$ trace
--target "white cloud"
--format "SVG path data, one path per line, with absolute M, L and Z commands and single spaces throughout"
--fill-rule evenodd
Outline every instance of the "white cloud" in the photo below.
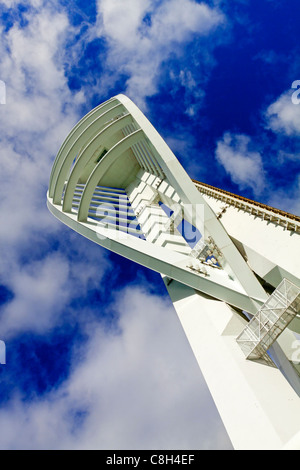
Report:
M 98 324 L 91 323 L 86 329 L 89 339 L 85 349 L 74 356 L 71 376 L 61 387 L 47 396 L 29 404 L 16 397 L 0 411 L 0 419 L 5 433 L 0 434 L 0 447 L 6 449 L 14 448 L 37 449 L 184 449 L 227 449 L 231 446 L 176 315 L 169 303 L 135 288 L 127 288 L 119 297 L 114 307 L 119 317 L 118 328 L 110 331 Z
M 6 308 L 2 324 L 2 334 L 27 328 L 40 332 L 50 327 L 57 319 L 54 303 L 55 293 L 54 284 L 58 289 L 58 299 L 64 304 L 64 294 L 59 288 L 59 279 L 64 286 L 66 268 L 61 260 L 54 257 L 53 262 L 46 257 L 42 262 L 34 264 L 34 272 L 31 272 L 32 264 L 23 268 L 18 259 L 24 256 L 24 252 L 38 246 L 48 236 L 62 229 L 46 208 L 46 195 L 52 162 L 63 140 L 78 119 L 78 107 L 84 95 L 70 93 L 64 71 L 64 62 L 67 52 L 64 47 L 70 34 L 74 32 L 70 25 L 66 14 L 55 11 L 51 3 L 46 2 L 40 10 L 30 8 L 25 14 L 27 20 L 26 25 L 21 27 L 17 19 L 7 33 L 0 29 L 0 77 L 6 84 L 6 104 L 0 107 L 0 124 L 2 131 L 0 142 L 0 178 L 1 192 L 0 209 L 1 213 L 0 236 L 0 276 L 1 282 L 8 284 L 15 296 L 14 301 Z M 56 276 L 53 264 L 55 258 L 58 263 L 58 272 Z M 31 5 L 38 7 L 41 3 L 34 1 Z M 44 307 L 44 316 L 39 314 Z M 47 293 L 46 283 L 50 285 Z
M 172 44 L 180 44 L 190 39 L 193 34 L 206 35 L 223 20 L 222 14 L 209 7 L 204 3 L 197 3 L 192 0 L 170 0 L 162 3 L 153 16 L 151 29 L 149 35 L 152 39 L 156 38 L 157 44 L 164 45 L 168 47 Z
M 52 256 L 24 267 L 19 270 L 14 270 L 10 275 L 10 279 L 5 279 L 14 293 L 14 299 L 4 307 L 2 311 L 1 322 L 1 334 L 7 341 L 12 332 L 15 334 L 21 331 L 33 331 L 39 333 L 44 333 L 48 331 L 65 307 L 66 303 L 70 296 L 70 286 L 68 282 L 69 268 L 67 260 L 57 255 Z
M 98 0 L 98 14 L 101 15 L 103 31 L 108 37 L 112 41 L 125 49 L 131 49 L 137 46 L 136 41 L 139 35 L 139 28 L 146 11 L 151 7 L 152 0 L 130 0 L 126 2 L 119 0 Z
M 196 35 L 207 35 L 223 22 L 224 18 L 218 10 L 209 7 L 203 3 L 199 4 L 192 0 L 168 0 L 157 6 L 154 0 L 129 0 L 125 3 L 121 0 L 98 0 L 98 35 L 106 38 L 110 47 L 107 65 L 110 71 L 129 75 L 125 92 L 141 107 L 145 106 L 145 97 L 153 95 L 157 91 L 159 70 L 162 63 L 169 58 L 170 54 L 178 54 L 182 52 L 182 47 Z M 148 24 L 142 21 L 147 15 L 150 19 Z
M 216 158 L 230 176 L 233 182 L 237 184 L 242 190 L 245 188 L 251 188 L 256 196 L 260 196 L 264 190 L 265 201 L 270 205 L 298 215 L 300 210 L 299 201 L 299 180 L 300 176 L 296 174 L 292 175 L 292 179 L 289 188 L 272 187 L 272 182 L 267 180 L 267 175 L 264 170 L 263 159 L 262 154 L 256 150 L 249 136 L 227 132 L 217 144 L 216 153 Z M 289 91 L 284 93 L 263 112 L 265 120 L 265 128 L 270 129 L 280 136 L 287 136 L 293 139 L 297 138 L 300 133 L 300 105 L 292 103 L 292 93 Z M 272 165 L 278 167 L 290 161 L 296 161 L 300 156 L 296 153 L 292 153 L 287 147 L 283 147 L 277 150 L 277 155 L 273 162 L 268 162 L 269 170 L 272 177 Z
M 64 63 L 63 46 L 72 30 L 65 14 L 56 12 L 46 6 L 39 11 L 31 10 L 27 13 L 28 24 L 23 28 L 16 22 L 8 32 L 1 31 L 0 56 L 0 68 L 1 78 L 6 84 L 6 104 L 0 107 L 0 124 L 2 131 L 0 146 L 1 156 L 1 164 L 0 182 L 3 196 L 0 205 L 3 223 L 0 228 L 0 238 L 2 246 L 23 241 L 34 230 L 48 230 L 56 225 L 47 212 L 45 204 L 46 191 L 52 162 L 61 143 L 78 118 L 78 105 L 83 98 L 82 94 L 73 95 L 68 88 L 64 72 Z
M 225 170 L 230 176 L 233 182 L 237 184 L 242 189 L 247 188 L 251 188 L 255 195 L 259 195 L 264 189 L 265 181 L 262 158 L 259 152 L 250 150 L 251 139 L 247 136 L 238 134 L 237 135 L 227 132 L 217 144 L 216 157 L 219 163 L 223 166 Z
M 281 136 L 289 137 L 294 144 L 300 135 L 300 104 L 296 104 L 299 96 L 298 90 L 296 90 L 297 100 L 293 99 L 293 90 L 289 90 L 283 94 L 267 108 L 265 114 L 266 124 L 266 128 L 270 129 L 275 133 Z M 281 189 L 277 187 L 275 192 L 270 196 L 269 204 L 287 211 L 293 214 L 300 214 L 300 175 L 293 174 L 288 188 Z M 278 151 L 278 165 L 294 160 L 295 161 L 299 160 L 299 155 L 297 151 L 293 153 L 288 148 L 284 147 Z M 296 87 L 299 82 L 295 82 Z
M 1 3 L 7 7 L 13 7 L 14 5 L 18 3 L 18 1 L 16 0 L 1 0 Z
M 83 97 L 79 95 L 72 96 L 67 86 L 67 82 L 64 73 L 64 59 L 61 49 L 68 37 L 73 31 L 65 14 L 53 12 L 52 10 L 43 9 L 39 12 L 32 12 L 27 14 L 29 22 L 25 28 L 21 28 L 17 23 L 6 33 L 2 31 L 0 54 L 1 79 L 5 81 L 7 89 L 7 105 L 1 109 L 1 119 L 6 136 L 13 136 L 17 133 L 30 133 L 47 134 L 52 132 L 54 127 L 58 134 L 54 141 L 54 145 L 60 144 L 62 136 L 59 123 L 65 126 L 65 121 L 68 121 L 67 125 L 71 124 L 70 117 L 73 121 L 74 116 L 69 116 L 62 111 L 63 106 L 70 105 L 73 97 L 75 106 Z M 53 152 L 53 147 L 49 151 Z
M 277 133 L 277 132 L 285 134 L 289 136 L 295 136 L 300 134 L 300 104 L 294 104 L 292 101 L 292 95 L 290 91 L 283 94 L 273 103 L 269 106 L 266 112 L 267 123 L 267 127 Z

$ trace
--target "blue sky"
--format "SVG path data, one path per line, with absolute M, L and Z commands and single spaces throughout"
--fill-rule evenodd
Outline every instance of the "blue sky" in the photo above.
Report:
M 7 363 L 0 366 L 0 449 L 74 448 L 79 449 L 231 449 L 230 443 L 159 276 L 106 251 L 63 226 L 51 216 L 46 207 L 46 193 L 52 164 L 60 145 L 74 124 L 93 107 L 118 93 L 125 93 L 142 109 L 170 146 L 192 178 L 300 215 L 300 107 L 292 83 L 300 79 L 299 4 L 296 0 L 203 0 L 27 0 L 0 0 L 0 79 L 6 84 L 6 104 L 0 104 L 0 179 L 1 185 L 0 214 L 0 339 L 6 343 Z

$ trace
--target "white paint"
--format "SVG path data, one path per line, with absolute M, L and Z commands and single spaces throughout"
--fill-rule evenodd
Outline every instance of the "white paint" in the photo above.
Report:
M 64 142 L 56 158 L 51 175 L 47 203 L 51 212 L 63 222 L 84 236 L 104 247 L 162 274 L 183 327 L 232 441 L 236 449 L 279 449 L 287 445 L 291 446 L 300 426 L 300 400 L 294 389 L 298 388 L 299 378 L 287 359 L 292 352 L 293 334 L 286 329 L 274 346 L 277 359 L 293 387 L 289 383 L 277 368 L 246 360 L 236 341 L 247 323 L 245 318 L 238 314 L 239 309 L 254 315 L 269 297 L 253 272 L 268 280 L 276 267 L 279 276 L 295 278 L 299 271 L 299 236 L 275 224 L 269 223 L 231 206 L 223 213 L 220 221 L 216 216 L 224 206 L 216 199 L 201 194 L 162 138 L 134 103 L 122 94 L 90 111 L 73 129 Z M 90 203 L 100 186 L 124 189 L 146 237 L 146 241 L 116 229 L 113 225 L 103 227 L 90 217 Z M 207 264 L 205 259 L 196 260 L 190 247 L 158 204 L 159 199 L 168 205 L 179 204 L 184 210 L 184 218 L 203 234 L 204 245 L 209 243 L 214 256 L 220 256 L 221 269 Z M 71 209 L 77 183 L 81 184 L 76 208 Z M 242 250 L 242 255 L 230 237 L 234 237 Z M 101 161 L 97 158 L 106 148 L 106 152 Z

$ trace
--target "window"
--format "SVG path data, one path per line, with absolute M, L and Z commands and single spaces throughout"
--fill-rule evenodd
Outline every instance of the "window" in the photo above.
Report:
M 104 149 L 103 150 L 98 158 L 97 157 L 96 163 L 99 163 L 108 151 L 106 148 Z

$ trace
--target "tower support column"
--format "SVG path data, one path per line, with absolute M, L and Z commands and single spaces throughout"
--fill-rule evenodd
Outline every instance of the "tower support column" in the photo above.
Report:
M 168 282 L 164 279 L 168 291 L 184 330 L 220 415 L 233 445 L 236 450 L 279 450 L 293 443 L 294 448 L 300 449 L 300 439 L 295 439 L 299 431 L 300 413 L 300 398 L 282 374 L 278 368 L 267 365 L 263 363 L 246 360 L 242 351 L 236 341 L 237 336 L 243 329 L 247 323 L 239 314 L 224 303 L 208 297 L 176 281 Z

